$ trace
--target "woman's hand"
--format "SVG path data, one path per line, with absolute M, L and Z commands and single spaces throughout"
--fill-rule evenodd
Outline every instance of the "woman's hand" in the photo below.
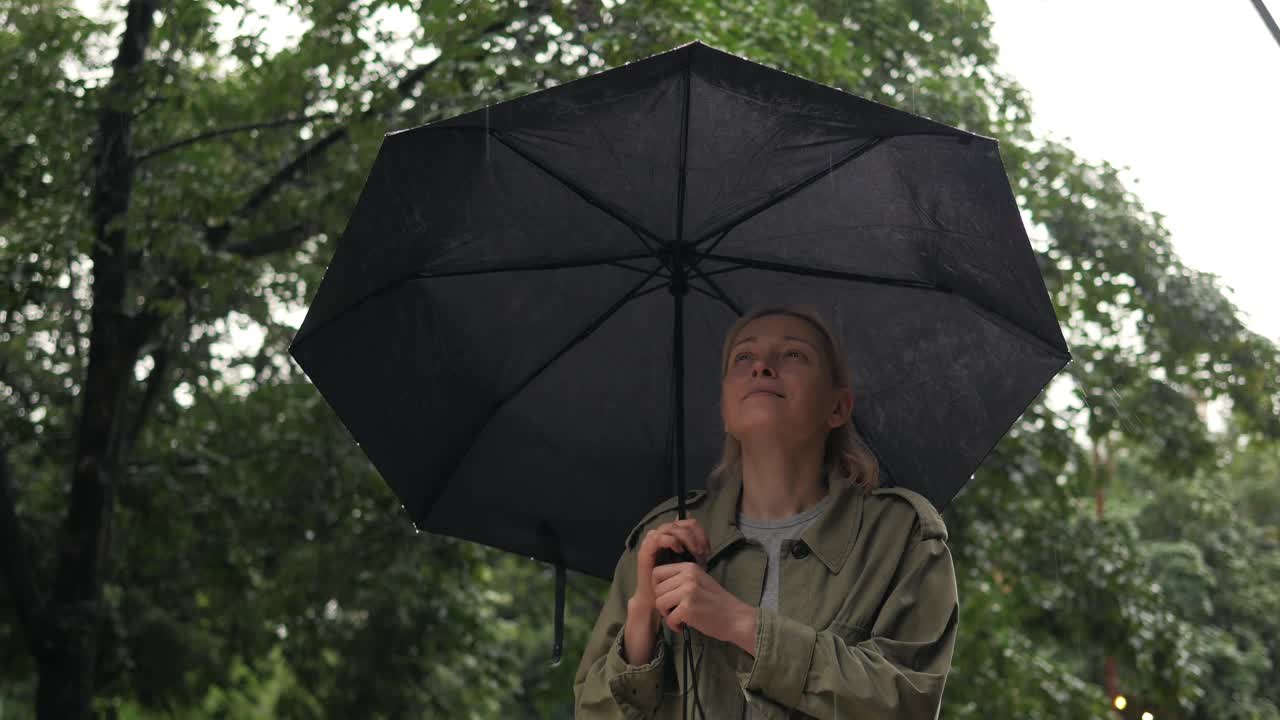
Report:
M 637 551 L 637 579 L 634 600 L 642 606 L 654 607 L 655 598 L 653 576 L 656 556 L 661 549 L 669 549 L 676 553 L 688 551 L 701 563 L 705 564 L 710 552 L 709 540 L 705 532 L 693 517 L 668 522 L 649 530 L 645 535 Z
M 656 608 L 673 631 L 680 632 L 687 625 L 710 637 L 732 643 L 755 655 L 756 609 L 740 600 L 707 574 L 702 565 L 685 562 L 659 566 L 653 569 L 653 579 Z

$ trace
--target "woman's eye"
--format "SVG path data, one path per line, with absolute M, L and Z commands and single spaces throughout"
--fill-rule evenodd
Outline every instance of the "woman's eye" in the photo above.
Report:
M 796 350 L 791 350 L 785 353 L 786 356 L 796 356 L 802 358 L 806 357 L 802 351 Z M 749 352 L 743 352 L 736 355 L 733 360 L 737 361 L 746 358 L 753 354 Z

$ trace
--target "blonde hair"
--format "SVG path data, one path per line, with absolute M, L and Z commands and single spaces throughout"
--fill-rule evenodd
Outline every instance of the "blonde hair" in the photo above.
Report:
M 879 461 L 857 429 L 851 412 L 848 422 L 828 432 L 823 459 L 824 477 L 834 471 L 851 485 L 860 489 L 865 494 L 879 486 Z M 787 305 L 756 308 L 740 317 L 726 332 L 722 352 L 721 379 L 727 371 L 730 351 L 734 340 L 743 327 L 752 321 L 765 316 L 786 315 L 807 321 L 818 331 L 831 375 L 832 386 L 839 388 L 851 388 L 852 376 L 842 344 L 819 314 L 816 308 L 806 305 Z M 742 481 L 742 448 L 739 440 L 726 431 L 720 460 L 711 471 L 707 487 L 713 489 L 721 487 L 731 478 Z

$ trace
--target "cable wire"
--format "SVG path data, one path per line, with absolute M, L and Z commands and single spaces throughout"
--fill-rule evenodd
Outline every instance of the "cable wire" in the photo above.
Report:
M 1280 28 L 1264 4 L 1262 0 L 1251 0 L 1257 11 L 1273 36 L 1278 44 L 1280 44 Z

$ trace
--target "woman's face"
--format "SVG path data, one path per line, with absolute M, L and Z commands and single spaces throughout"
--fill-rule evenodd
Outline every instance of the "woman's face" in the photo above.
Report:
M 792 447 L 817 435 L 825 436 L 830 430 L 846 421 L 853 397 L 848 391 L 841 392 L 832 386 L 830 369 L 823 355 L 821 336 L 807 321 L 789 315 L 771 315 L 755 319 L 742 328 L 734 339 L 729 353 L 727 369 L 722 380 L 721 407 L 726 431 L 743 443 L 763 437 Z M 839 403 L 841 412 L 833 414 Z

